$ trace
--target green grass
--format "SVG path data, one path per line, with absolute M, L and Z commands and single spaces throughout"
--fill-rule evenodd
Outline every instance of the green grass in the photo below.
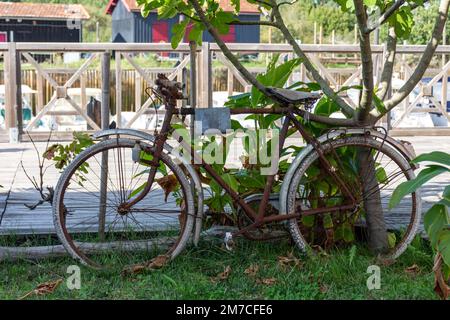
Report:
M 302 265 L 295 267 L 283 267 L 278 262 L 278 257 L 287 255 L 292 249 L 291 245 L 286 241 L 274 243 L 258 243 L 240 240 L 234 252 L 227 252 L 219 245 L 203 242 L 198 248 L 190 247 L 180 256 L 162 269 L 125 277 L 120 274 L 120 270 L 106 273 L 81 267 L 81 289 L 70 291 L 64 282 L 51 294 L 35 297 L 39 299 L 436 299 L 433 289 L 432 257 L 428 249 L 409 249 L 395 264 L 388 266 L 381 266 L 381 290 L 368 291 L 366 284 L 367 279 L 370 275 L 366 273 L 367 267 L 377 262 L 361 244 L 353 248 L 337 249 L 326 255 L 318 255 L 306 259 L 301 257 Z M 20 261 L 3 263 L 0 272 L 0 299 L 17 299 L 41 283 L 69 277 L 65 270 L 75 262 L 68 258 L 63 258 L 36 262 Z M 216 282 L 210 280 L 222 272 L 226 266 L 231 266 L 231 274 L 227 280 Z M 252 264 L 259 265 L 259 270 L 255 279 L 243 273 Z M 260 284 L 257 279 L 275 278 L 276 282 L 271 285 Z M 415 264 L 420 268 L 416 274 L 407 273 L 405 269 Z

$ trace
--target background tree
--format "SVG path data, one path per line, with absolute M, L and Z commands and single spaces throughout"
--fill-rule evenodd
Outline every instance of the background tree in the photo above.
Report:
M 231 0 L 235 13 L 225 12 L 215 0 L 136 0 L 142 7 L 142 14 L 145 16 L 156 9 L 160 18 L 170 18 L 182 13 L 185 19 L 173 27 L 172 45 L 174 49 L 184 37 L 187 31 L 189 40 L 201 43 L 202 33 L 206 30 L 210 33 L 226 57 L 253 86 L 269 97 L 270 93 L 240 62 L 221 39 L 221 35 L 229 32 L 230 25 L 252 25 L 257 24 L 276 29 L 291 46 L 315 81 L 320 85 L 321 89 L 348 119 L 338 119 L 310 114 L 310 120 L 320 120 L 332 125 L 341 126 L 372 126 L 408 96 L 422 78 L 431 61 L 442 35 L 447 18 L 450 0 L 440 0 L 434 19 L 431 35 L 424 51 L 412 75 L 392 97 L 387 97 L 392 80 L 397 43 L 409 37 L 414 23 L 414 11 L 423 6 L 426 0 L 334 0 L 333 2 L 340 6 L 343 15 L 352 14 L 357 22 L 360 48 L 362 71 L 362 87 L 360 100 L 357 107 L 353 108 L 340 97 L 320 74 L 301 48 L 292 32 L 286 23 L 282 12 L 283 8 L 289 8 L 298 1 L 294 0 L 246 0 L 250 3 L 257 5 L 265 18 L 258 22 L 241 21 L 236 18 L 241 6 L 241 0 Z M 375 252 L 382 252 L 388 248 L 387 235 L 381 205 L 369 199 L 365 205 L 369 235 L 369 245 Z M 371 42 L 371 33 L 384 26 L 388 27 L 387 49 L 379 87 L 375 89 Z M 331 2 L 316 0 L 315 5 L 322 5 Z

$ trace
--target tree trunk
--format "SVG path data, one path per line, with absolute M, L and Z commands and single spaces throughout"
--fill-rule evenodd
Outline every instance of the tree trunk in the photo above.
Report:
M 370 152 L 367 148 L 361 148 L 358 154 L 358 159 L 360 171 L 359 173 L 361 177 L 365 177 L 361 180 L 365 200 L 363 204 L 366 215 L 366 222 L 368 233 L 368 243 L 371 250 L 376 253 L 385 253 L 388 249 L 388 239 L 386 225 L 384 218 L 383 210 L 381 202 L 381 197 L 376 176 L 376 172 L 373 158 Z

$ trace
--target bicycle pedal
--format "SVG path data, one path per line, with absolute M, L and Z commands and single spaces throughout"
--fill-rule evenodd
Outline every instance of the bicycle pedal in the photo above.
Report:
M 233 236 L 231 232 L 226 232 L 224 240 L 225 246 L 228 251 L 233 251 L 234 245 Z

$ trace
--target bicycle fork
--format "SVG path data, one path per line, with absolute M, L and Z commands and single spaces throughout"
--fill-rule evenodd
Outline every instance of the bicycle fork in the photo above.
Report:
M 133 157 L 133 161 L 142 162 L 150 166 L 150 171 L 146 183 L 145 188 L 131 201 L 122 203 L 120 206 L 120 210 L 122 210 L 125 214 L 136 204 L 144 198 L 145 198 L 150 191 L 155 179 L 159 164 L 166 140 L 170 131 L 171 125 L 171 121 L 174 111 L 175 106 L 171 105 L 168 105 L 163 123 L 160 132 L 155 135 L 155 140 L 153 148 L 153 156 L 151 160 L 147 161 L 140 158 L 140 152 L 142 151 L 146 152 L 146 150 L 142 150 L 140 145 L 134 152 Z

